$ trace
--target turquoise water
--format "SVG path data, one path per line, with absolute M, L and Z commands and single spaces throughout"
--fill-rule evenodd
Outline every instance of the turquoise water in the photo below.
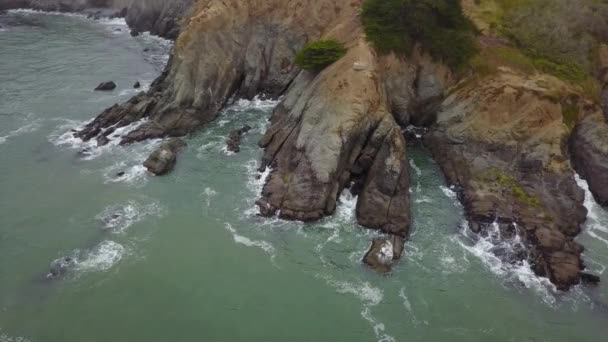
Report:
M 416 145 L 410 146 L 414 232 L 402 260 L 389 276 L 375 274 L 359 262 L 374 233 L 358 226 L 354 218 L 355 199 L 345 192 L 334 216 L 312 225 L 257 217 L 254 204 L 263 183 L 256 170 L 262 152 L 257 146 L 275 101 L 237 101 L 207 128 L 186 140 L 188 145 L 172 175 L 153 178 L 140 165 L 159 140 L 123 147 L 112 144 L 100 149 L 71 138 L 69 133 L 108 106 L 126 100 L 137 92 L 130 87 L 137 80 L 147 87 L 166 62 L 171 43 L 146 35 L 132 39 L 121 20 L 96 22 L 81 17 L 14 12 L 0 18 L 0 158 L 0 341 L 320 341 L 603 341 L 608 314 L 608 290 L 605 284 L 594 290 L 578 287 L 566 294 L 555 292 L 547 281 L 533 276 L 526 265 L 510 266 L 497 261 L 489 251 L 497 246 L 488 239 L 478 240 L 464 229 L 462 210 L 427 151 Z M 588 198 L 590 220 L 580 240 L 587 248 L 585 256 L 591 269 L 601 274 L 608 263 L 608 214 Z M 247 124 L 252 125 L 239 154 L 226 153 L 223 142 L 229 131 Z M 61 279 L 46 279 L 51 261 L 66 256 L 74 258 L 72 268 Z M 119 87 L 111 93 L 92 92 L 99 81 L 114 80 Z

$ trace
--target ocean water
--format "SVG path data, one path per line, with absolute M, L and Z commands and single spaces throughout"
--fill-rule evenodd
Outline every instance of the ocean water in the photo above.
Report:
M 500 262 L 491 252 L 496 248 L 517 249 L 517 238 L 502 244 L 491 236 L 481 239 L 468 231 L 454 192 L 445 186 L 439 169 L 425 149 L 416 145 L 409 148 L 414 229 L 403 259 L 390 275 L 378 275 L 359 262 L 375 233 L 357 226 L 354 216 L 355 198 L 344 192 L 335 214 L 315 224 L 305 224 L 257 217 L 254 204 L 267 174 L 256 171 L 262 151 L 255 145 L 268 125 L 268 116 L 277 102 L 237 100 L 209 127 L 186 139 L 188 144 L 173 174 L 154 178 L 140 165 L 159 140 L 120 147 L 116 141 L 102 148 L 72 138 L 69 133 L 112 104 L 126 100 L 137 92 L 131 85 L 137 80 L 147 87 L 168 60 L 171 43 L 148 35 L 132 38 L 122 20 L 94 21 L 78 16 L 21 11 L 0 15 L 0 290 L 0 342 L 18 341 L 85 342 L 99 341 L 604 341 L 608 319 L 608 287 L 603 283 L 597 288 L 577 287 L 568 293 L 557 292 L 546 280 L 534 276 L 526 263 L 514 266 Z M 608 263 L 608 213 L 587 196 L 589 220 L 579 240 L 586 246 L 585 259 L 591 270 L 602 275 Z M 253 127 L 238 154 L 227 153 L 223 142 L 229 131 L 247 124 Z M 51 263 L 64 261 L 68 265 L 65 275 L 54 280 L 47 277 Z M 91 91 L 100 81 L 114 80 L 119 87 L 109 94 Z

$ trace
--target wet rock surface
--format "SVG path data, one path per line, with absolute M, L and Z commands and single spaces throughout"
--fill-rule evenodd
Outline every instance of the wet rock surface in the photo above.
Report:
M 186 143 L 182 139 L 173 138 L 164 142 L 155 150 L 150 155 L 143 165 L 152 173 L 159 176 L 169 173 L 175 167 L 175 163 L 177 160 L 177 155 L 186 147 Z
M 548 94 L 556 91 L 572 95 L 577 93 L 557 79 L 547 76 L 527 76 L 505 69 L 498 74 L 460 88 L 447 97 L 443 104 L 436 123 L 425 137 L 425 141 L 445 175 L 449 184 L 457 186 L 472 230 L 483 233 L 491 225 L 498 225 L 501 231 L 515 231 L 525 244 L 526 252 L 507 255 L 506 262 L 513 262 L 526 258 L 536 274 L 547 277 L 562 291 L 580 282 L 580 272 L 584 267 L 581 255 L 583 249 L 574 239 L 581 229 L 587 213 L 583 205 L 584 193 L 576 184 L 567 152 L 567 139 L 571 131 L 563 122 L 563 105 Z M 575 105 L 583 112 L 586 105 L 582 98 L 575 98 Z
M 162 143 L 146 160 L 143 165 L 146 167 L 148 171 L 156 175 L 162 175 L 166 174 L 172 170 L 176 164 L 177 156 L 186 146 L 186 144 L 182 139 L 173 138 Z

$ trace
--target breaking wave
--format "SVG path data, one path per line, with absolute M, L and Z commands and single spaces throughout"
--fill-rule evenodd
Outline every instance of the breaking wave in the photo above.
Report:
M 575 174 L 575 179 L 579 187 L 584 190 L 585 194 L 584 206 L 588 211 L 587 220 L 585 224 L 585 232 L 593 238 L 607 245 L 608 247 L 608 226 L 607 226 L 601 222 L 608 222 L 608 214 L 594 199 L 593 195 L 590 190 L 588 183 L 577 174 Z

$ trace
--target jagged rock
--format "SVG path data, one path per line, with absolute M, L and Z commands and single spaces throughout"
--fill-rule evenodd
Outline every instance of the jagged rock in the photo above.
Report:
M 175 165 L 177 156 L 186 145 L 186 144 L 182 139 L 173 138 L 161 144 L 159 148 L 152 152 L 143 165 L 148 169 L 148 171 L 156 175 L 163 175 L 171 171 Z
M 116 177 L 121 177 L 125 175 L 125 172 L 123 171 L 119 171 L 121 172 L 116 173 Z
M 116 84 L 112 81 L 107 81 L 109 82 L 103 82 L 98 85 L 94 90 L 97 91 L 110 91 L 115 89 L 116 88 Z
M 600 111 L 596 112 L 586 116 L 578 123 L 572 135 L 570 147 L 573 163 L 576 169 L 579 173 L 589 184 L 589 188 L 597 202 L 601 205 L 608 206 L 608 124 L 605 117 Z
M 250 126 L 246 125 L 244 127 L 231 131 L 226 141 L 227 149 L 232 152 L 238 153 L 240 150 L 241 139 L 244 134 L 248 132 L 251 128 Z
M 138 89 L 142 86 L 141 85 L 139 81 L 136 81 L 134 85 L 133 84 L 133 88 Z
M 394 259 L 393 248 L 392 241 L 385 239 L 374 238 L 372 242 L 368 251 L 363 258 L 363 262 L 375 270 L 382 273 L 386 273 L 391 271 L 392 264 Z
M 558 79 L 543 75 L 527 76 L 502 67 L 498 73 L 458 87 L 444 101 L 436 123 L 425 137 L 425 142 L 435 157 L 450 184 L 459 186 L 466 214 L 473 230 L 482 233 L 493 221 L 500 225 L 517 226 L 517 232 L 528 248 L 527 255 L 533 269 L 537 274 L 548 277 L 559 289 L 564 290 L 578 283 L 583 265 L 581 259 L 582 248 L 574 239 L 586 217 L 586 210 L 583 206 L 584 195 L 574 179 L 565 144 L 570 131 L 563 121 L 563 106 L 559 99 L 573 98 L 575 106 L 582 108 L 585 102 L 577 92 Z M 507 254 L 507 262 L 518 259 Z M 512 232 L 499 239 L 508 239 Z

